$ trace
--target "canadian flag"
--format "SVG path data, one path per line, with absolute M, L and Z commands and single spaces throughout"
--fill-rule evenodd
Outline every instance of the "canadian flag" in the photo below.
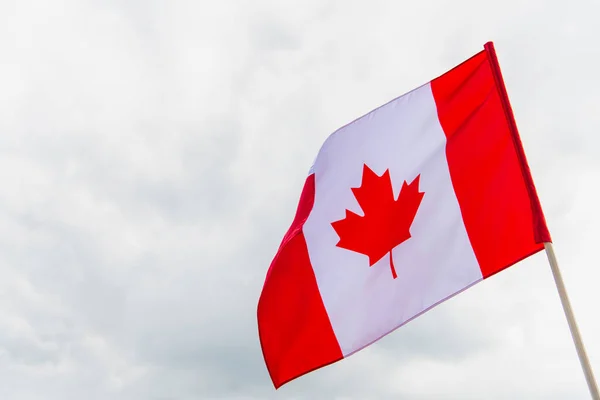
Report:
M 430 82 L 389 102 L 331 134 L 322 145 L 304 185 L 296 215 L 277 252 L 267 273 L 257 310 L 260 341 L 268 370 L 276 388 L 304 374 L 347 357 L 381 338 L 414 318 L 471 286 L 539 251 L 551 240 L 517 130 L 492 42 L 476 55 Z

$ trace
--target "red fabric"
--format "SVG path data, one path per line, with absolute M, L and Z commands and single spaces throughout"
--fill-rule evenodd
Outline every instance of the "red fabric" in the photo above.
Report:
M 266 365 L 274 385 L 277 388 L 289 381 L 316 369 L 340 360 L 343 356 L 322 301 L 308 254 L 306 242 L 301 229 L 312 209 L 315 190 L 314 174 L 308 177 L 303 190 L 295 218 L 283 240 L 268 272 L 258 306 L 258 326 L 261 345 Z
M 488 50 L 483 51 L 431 82 L 440 122 L 447 138 L 446 152 L 451 178 L 468 234 L 484 278 L 488 277 L 543 249 L 543 242 L 551 240 L 525 157 L 496 60 Z
M 497 88 L 499 92 L 504 110 L 506 119 L 509 125 L 516 152 L 519 159 L 523 176 L 528 192 L 533 216 L 534 232 L 536 243 L 551 242 L 551 238 L 537 193 L 526 158 L 515 120 L 497 58 L 494 46 L 492 42 L 487 42 L 485 47 Z

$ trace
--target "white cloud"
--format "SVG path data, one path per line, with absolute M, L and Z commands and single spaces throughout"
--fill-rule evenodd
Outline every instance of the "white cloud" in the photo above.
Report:
M 483 2 L 467 0 L 451 2 L 259 1 L 202 2 L 57 0 L 0 2 L 0 183 L 0 398 L 37 399 L 356 398 L 492 398 L 587 398 L 585 384 L 544 254 L 537 255 L 452 299 L 351 358 L 313 373 L 274 391 L 264 367 L 256 330 L 256 303 L 268 265 L 292 217 L 304 178 L 322 141 L 333 130 L 384 102 L 435 77 L 481 49 L 486 40 L 494 40 L 527 153 L 577 317 L 596 375 L 600 374 L 600 325 L 597 320 L 596 226 L 600 223 L 597 149 L 600 120 L 597 115 L 600 57 L 595 46 L 597 5 L 592 2 Z

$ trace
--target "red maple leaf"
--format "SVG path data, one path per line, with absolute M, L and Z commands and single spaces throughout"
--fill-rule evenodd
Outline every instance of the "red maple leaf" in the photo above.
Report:
M 354 195 L 362 209 L 364 216 L 360 216 L 347 209 L 345 219 L 331 223 L 334 229 L 340 238 L 337 246 L 369 256 L 369 266 L 372 266 L 387 254 L 390 253 L 390 265 L 393 278 L 398 278 L 393 263 L 392 250 L 397 246 L 411 237 L 410 229 L 424 194 L 418 189 L 420 174 L 409 184 L 404 182 L 397 199 L 394 197 L 389 170 L 385 171 L 381 177 L 377 175 L 365 164 L 363 170 L 362 182 L 360 187 L 351 189 Z

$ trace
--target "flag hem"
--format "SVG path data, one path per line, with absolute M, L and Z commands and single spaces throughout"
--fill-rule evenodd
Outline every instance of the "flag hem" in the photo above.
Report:
M 538 244 L 552 241 L 541 205 L 524 150 L 508 95 L 507 91 L 493 43 L 489 41 L 484 46 L 498 92 L 509 128 L 521 169 L 523 179 L 526 186 L 530 201 L 533 219 L 534 233 L 534 239 Z

